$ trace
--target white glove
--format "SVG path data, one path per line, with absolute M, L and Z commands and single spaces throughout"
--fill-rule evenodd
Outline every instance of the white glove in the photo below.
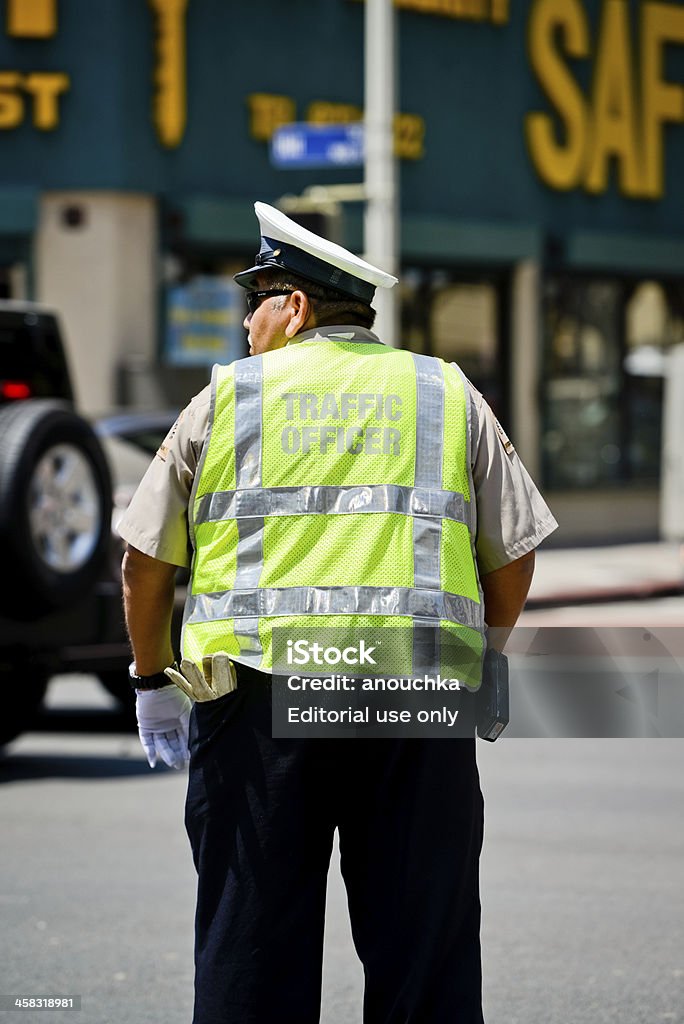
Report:
M 137 690 L 136 708 L 139 736 L 149 764 L 153 769 L 159 757 L 169 767 L 180 769 L 186 766 L 189 760 L 188 739 L 189 720 L 192 702 L 176 685 L 169 685 L 155 690 Z
M 237 688 L 237 680 L 234 666 L 226 652 L 219 652 L 202 658 L 202 669 L 190 659 L 182 659 L 180 670 L 175 667 L 169 667 L 164 670 L 167 677 L 189 697 L 195 701 L 210 701 L 233 691 Z

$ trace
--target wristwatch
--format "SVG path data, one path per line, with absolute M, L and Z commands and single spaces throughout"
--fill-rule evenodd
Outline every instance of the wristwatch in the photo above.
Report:
M 159 689 L 168 685 L 173 685 L 172 681 L 167 677 L 163 671 L 147 676 L 137 674 L 135 661 L 129 665 L 129 681 L 132 687 L 137 690 L 154 690 Z M 177 667 L 175 663 L 170 667 Z

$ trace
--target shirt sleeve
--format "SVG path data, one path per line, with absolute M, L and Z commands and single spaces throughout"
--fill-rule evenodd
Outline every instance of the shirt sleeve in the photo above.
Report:
M 125 541 L 145 554 L 176 566 L 189 567 L 191 556 L 188 529 L 188 507 L 191 490 L 203 444 L 207 435 L 210 400 L 210 386 L 206 386 L 181 413 L 153 459 L 118 527 L 118 532 Z
M 477 518 L 476 551 L 479 570 L 483 576 L 519 558 L 533 550 L 559 526 L 488 404 L 474 387 L 470 384 L 471 432 L 471 456 Z

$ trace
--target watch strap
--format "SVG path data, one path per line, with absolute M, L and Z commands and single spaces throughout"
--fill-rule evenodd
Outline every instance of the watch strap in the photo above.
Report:
M 129 667 L 129 681 L 132 687 L 136 690 L 155 690 L 169 685 L 173 685 L 172 681 L 167 677 L 163 671 L 147 676 L 137 674 L 136 670 L 135 661 Z

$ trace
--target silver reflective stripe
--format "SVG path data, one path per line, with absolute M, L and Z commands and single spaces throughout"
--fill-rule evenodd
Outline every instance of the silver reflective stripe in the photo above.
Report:
M 466 438 L 466 460 L 470 497 L 470 502 L 464 502 L 471 538 L 476 537 L 477 527 L 477 516 L 473 475 L 473 467 L 474 455 L 473 448 L 476 436 L 479 435 L 478 424 L 478 415 L 474 403 L 472 392 L 472 386 L 457 363 L 450 363 L 450 367 L 456 371 L 462 383 L 465 399 L 467 437 Z
M 464 503 L 469 533 L 473 563 L 482 613 L 480 627 L 483 637 L 482 655 L 480 665 L 482 671 L 487 644 L 484 617 L 484 596 L 481 584 L 476 547 L 477 525 L 477 507 L 473 471 L 475 448 L 479 434 L 479 427 L 478 414 L 475 404 L 472 385 L 456 362 L 449 365 L 458 372 L 464 389 L 466 412 L 466 464 L 469 488 L 469 501 Z
M 484 599 L 477 557 L 476 543 L 477 529 L 477 507 L 473 474 L 474 452 L 479 436 L 479 418 L 473 395 L 473 387 L 457 363 L 449 364 L 458 374 L 462 382 L 465 394 L 467 435 L 466 460 L 470 500 L 464 503 L 464 509 L 469 532 L 472 556 L 479 597 L 483 605 Z
M 233 632 L 240 647 L 240 655 L 234 659 L 258 669 L 262 660 L 263 652 L 258 629 L 259 621 L 257 617 L 245 618 L 235 620 Z
M 415 677 L 419 678 L 435 672 L 439 672 L 441 668 L 441 655 L 440 630 L 435 622 L 415 616 L 413 620 L 412 647 L 412 671 Z
M 441 489 L 444 445 L 444 413 L 445 389 L 441 363 L 433 357 L 413 354 L 416 376 L 416 444 L 415 487 Z M 429 590 L 440 590 L 441 584 L 442 518 L 424 518 L 417 516 L 413 522 L 414 587 Z M 439 629 L 428 630 L 426 621 L 414 613 L 413 648 L 413 661 L 412 670 L 417 677 L 440 668 Z M 460 510 L 465 515 L 465 507 Z
M 441 366 L 437 359 L 425 355 L 412 354 L 415 366 L 417 391 L 416 400 L 416 450 L 415 487 L 441 488 L 444 436 L 444 383 Z
M 383 587 L 329 587 L 304 586 L 288 588 L 259 588 L 193 595 L 188 596 L 189 624 L 203 623 L 232 618 L 271 616 L 341 615 L 413 616 L 434 621 L 442 619 L 481 630 L 481 606 L 468 598 L 435 590 Z
M 235 589 L 249 589 L 253 587 L 258 587 L 263 567 L 263 545 L 264 523 L 263 518 L 241 518 L 237 520 L 238 540 L 236 555 L 237 566 L 236 577 L 234 585 Z
M 414 576 L 414 587 L 426 589 L 440 589 L 441 585 L 441 521 L 420 516 L 416 516 L 413 520 Z
M 195 522 L 202 523 L 248 517 L 282 516 L 312 514 L 345 514 L 357 512 L 394 512 L 406 515 L 445 518 L 465 523 L 467 514 L 463 495 L 439 489 L 415 488 L 399 485 L 372 485 L 340 487 L 322 485 L 297 487 L 253 488 L 246 490 L 217 492 L 205 495 L 199 500 Z
M 235 363 L 234 380 L 235 393 L 234 414 L 235 461 L 237 488 L 262 488 L 263 416 L 263 358 L 259 355 Z M 236 554 L 236 588 L 246 588 L 257 587 L 263 570 L 264 559 L 263 550 L 264 525 L 263 518 L 255 518 L 248 520 L 238 519 L 238 542 Z M 241 655 L 257 668 L 263 655 L 259 638 L 257 618 L 234 625 L 234 632 L 240 644 Z
M 260 355 L 236 362 L 234 374 L 235 400 L 235 418 L 234 433 L 236 476 L 237 488 L 260 487 L 262 482 L 263 407 L 262 403 L 263 377 L 262 357 Z

